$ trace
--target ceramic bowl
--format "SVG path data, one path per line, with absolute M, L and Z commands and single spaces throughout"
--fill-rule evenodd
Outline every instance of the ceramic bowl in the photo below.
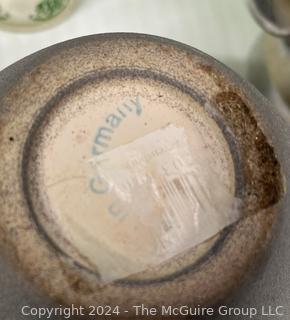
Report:
M 173 41 L 153 36 L 137 34 L 104 34 L 79 38 L 53 46 L 24 59 L 2 72 L 0 80 L 0 150 L 1 200 L 0 213 L 1 243 L 17 268 L 39 288 L 43 289 L 48 295 L 65 304 L 94 305 L 117 305 L 133 314 L 132 306 L 143 303 L 150 306 L 190 304 L 203 306 L 217 304 L 231 294 L 255 268 L 269 241 L 279 208 L 279 203 L 284 194 L 283 163 L 276 136 L 271 128 L 272 122 L 279 123 L 276 114 L 269 120 L 271 109 L 265 100 L 252 86 L 226 67 L 211 57 L 195 49 Z M 217 166 L 221 179 L 227 182 L 233 196 L 240 201 L 241 215 L 240 219 L 205 241 L 160 265 L 153 266 L 141 272 L 110 282 L 103 282 L 96 266 L 72 245 L 69 230 L 60 228 L 66 222 L 57 219 L 58 213 L 62 210 L 78 214 L 79 219 L 75 226 L 93 225 L 94 221 L 87 220 L 87 213 L 93 205 L 97 215 L 100 210 L 97 201 L 84 199 L 82 190 L 83 176 L 77 171 L 90 155 L 88 151 L 94 143 L 96 128 L 105 121 L 105 115 L 126 101 L 132 101 L 138 95 L 148 112 L 145 121 L 130 120 L 122 126 L 124 132 L 107 137 L 114 144 L 125 144 L 137 138 L 140 132 L 150 132 L 165 121 L 178 122 L 181 115 L 187 119 L 189 127 L 198 128 L 206 141 L 206 148 L 214 155 L 213 165 Z M 81 229 L 80 234 L 85 234 L 86 230 Z M 209 168 L 205 164 L 204 173 Z
M 18 0 L 0 0 L 0 27 L 6 29 L 18 31 L 22 31 L 37 30 L 41 28 L 46 27 L 61 20 L 66 14 L 70 12 L 73 6 L 75 1 L 67 0 L 28 0 L 24 1 Z

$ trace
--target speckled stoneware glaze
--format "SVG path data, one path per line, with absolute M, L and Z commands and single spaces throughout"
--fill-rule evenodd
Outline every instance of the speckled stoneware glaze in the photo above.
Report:
M 254 88 L 214 59 L 194 49 L 176 42 L 152 36 L 133 34 L 107 34 L 80 38 L 53 46 L 29 57 L 2 72 L 0 80 L 0 173 L 1 177 L 0 194 L 0 235 L 1 243 L 13 260 L 16 266 L 39 287 L 46 291 L 48 295 L 66 304 L 93 305 L 97 303 L 102 305 L 113 304 L 129 309 L 134 305 L 143 303 L 149 306 L 186 304 L 195 305 L 212 305 L 221 301 L 231 293 L 253 269 L 269 241 L 281 198 L 284 192 L 282 171 L 280 167 L 279 154 L 275 149 L 276 140 L 263 114 L 263 109 L 268 108 L 267 102 Z M 111 283 L 102 283 L 97 271 L 72 249 L 56 224 L 52 205 L 42 202 L 39 195 L 46 191 L 44 162 L 48 159 L 55 141 L 63 134 L 62 129 L 68 121 L 79 119 L 94 102 L 104 101 L 103 105 L 115 98 L 137 93 L 149 105 L 157 108 L 152 113 L 152 122 L 158 115 L 160 105 L 178 109 L 192 120 L 192 125 L 202 128 L 210 122 L 210 129 L 204 134 L 210 136 L 209 149 L 216 153 L 217 160 L 228 174 L 230 187 L 236 198 L 240 200 L 242 209 L 242 218 L 207 241 L 162 265 Z M 51 156 L 50 163 L 58 164 L 68 153 L 70 143 L 82 143 L 86 138 L 86 123 L 79 122 L 75 130 L 80 130 L 77 138 L 72 131 L 66 140 L 67 146 L 62 155 Z M 197 124 L 191 119 L 193 107 L 206 121 Z M 215 143 L 215 135 L 220 138 Z

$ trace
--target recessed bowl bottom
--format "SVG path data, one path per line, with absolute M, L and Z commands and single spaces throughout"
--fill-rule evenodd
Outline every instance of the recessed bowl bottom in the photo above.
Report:
M 149 218 L 151 225 L 147 226 L 139 219 L 128 216 L 123 217 L 122 212 L 110 213 L 107 209 L 115 200 L 111 191 L 103 192 L 106 183 L 96 180 L 96 167 L 92 166 L 92 160 L 103 153 L 107 158 L 111 151 L 116 152 L 110 157 L 127 157 L 122 150 L 118 153 L 118 147 L 126 145 L 134 149 L 134 141 L 153 134 L 153 140 L 148 142 L 150 150 L 145 154 L 162 153 L 168 158 L 172 156 L 172 150 L 159 150 L 163 142 L 159 132 L 170 126 L 182 129 L 192 151 L 199 154 L 198 178 L 206 181 L 209 172 L 218 173 L 215 188 L 226 188 L 227 193 L 235 197 L 236 187 L 234 163 L 227 137 L 207 110 L 201 105 L 199 96 L 193 92 L 187 92 L 175 82 L 150 72 L 142 72 L 135 70 L 116 70 L 95 74 L 80 80 L 63 90 L 37 121 L 29 139 L 29 160 L 26 172 L 31 209 L 42 231 L 59 250 L 69 256 L 79 265 L 98 275 L 100 265 L 105 273 L 111 268 L 116 268 L 115 264 L 120 264 L 121 257 L 128 259 L 126 263 L 131 264 L 148 248 L 157 244 L 152 241 L 152 229 L 160 223 L 158 210 Z M 197 243 L 201 245 L 182 248 L 163 263 L 153 262 L 145 267 L 129 268 L 129 272 L 114 275 L 117 279 L 121 274 L 128 276 L 126 281 L 158 281 L 178 274 L 193 266 L 219 242 L 221 234 L 216 233 Z M 138 198 L 143 191 L 130 189 L 130 196 Z M 142 210 L 146 203 L 132 204 L 134 211 Z M 118 259 L 113 265 L 107 256 L 108 252 L 112 252 L 110 259 Z M 229 221 L 222 222 L 219 231 L 223 230 Z M 171 222 L 171 228 L 176 228 L 177 220 Z M 183 212 L 179 211 L 180 219 L 185 219 Z M 183 155 L 181 146 L 177 150 Z M 172 201 L 177 206 L 178 199 Z M 183 232 L 192 232 L 183 228 Z M 122 165 L 121 160 L 116 165 Z M 180 205 L 177 210 L 183 210 Z

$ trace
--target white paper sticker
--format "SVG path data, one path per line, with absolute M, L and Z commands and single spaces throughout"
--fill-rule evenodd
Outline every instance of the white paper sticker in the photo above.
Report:
M 111 199 L 107 207 L 107 214 L 114 216 L 116 220 L 116 226 L 108 236 L 115 245 L 101 257 L 98 263 L 98 269 L 104 281 L 110 281 L 136 273 L 163 262 L 209 239 L 226 227 L 239 219 L 239 202 L 218 177 L 217 173 L 213 171 L 206 150 L 202 153 L 196 151 L 190 146 L 184 129 L 171 124 L 134 141 L 92 158 L 90 164 L 94 171 L 94 179 L 102 189 L 92 185 L 92 190 L 99 194 L 108 193 Z

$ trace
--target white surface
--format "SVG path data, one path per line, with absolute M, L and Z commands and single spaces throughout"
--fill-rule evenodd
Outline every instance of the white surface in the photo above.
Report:
M 78 0 L 79 5 L 74 13 L 60 24 L 44 31 L 29 33 L 14 33 L 0 30 L 0 70 L 22 58 L 34 52 L 51 45 L 65 40 L 90 34 L 109 32 L 135 32 L 153 34 L 177 40 L 193 46 L 217 58 L 246 77 L 248 60 L 257 39 L 262 32 L 253 20 L 248 11 L 246 0 L 110 0 Z

